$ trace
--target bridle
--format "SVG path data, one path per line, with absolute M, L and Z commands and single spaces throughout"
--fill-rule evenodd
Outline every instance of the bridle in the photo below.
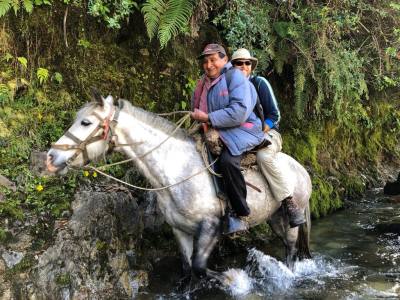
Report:
M 76 143 L 76 145 L 62 144 L 57 144 L 53 143 L 52 148 L 65 151 L 70 150 L 77 150 L 66 162 L 67 167 L 77 158 L 80 153 L 82 153 L 84 166 L 89 163 L 87 147 L 88 145 L 101 140 L 105 140 L 111 147 L 115 147 L 112 143 L 113 132 L 119 116 L 120 108 L 116 106 L 112 106 L 112 108 L 108 116 L 103 118 L 94 110 L 93 115 L 99 120 L 99 124 L 97 126 L 84 141 L 81 140 L 68 130 L 63 135 L 67 137 Z M 101 130 L 103 130 L 103 134 L 101 136 L 96 134 Z

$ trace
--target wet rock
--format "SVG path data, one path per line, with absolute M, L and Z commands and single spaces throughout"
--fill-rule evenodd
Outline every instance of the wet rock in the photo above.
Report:
M 134 256 L 132 252 L 135 247 L 135 241 L 143 230 L 142 216 L 135 198 L 128 193 L 122 191 L 110 192 L 94 192 L 84 191 L 76 195 L 73 205 L 73 213 L 71 219 L 62 226 L 58 226 L 55 244 L 39 256 L 39 262 L 31 279 L 35 284 L 34 294 L 40 297 L 47 298 L 51 297 L 69 299 L 103 299 L 132 298 L 141 286 L 135 278 L 135 273 L 130 262 Z
M 16 191 L 16 187 L 15 183 L 14 183 L 4 176 L 2 175 L 0 175 L 0 185 L 10 189 L 15 192 Z
M 400 173 L 399 173 L 396 181 L 392 182 L 387 182 L 384 187 L 384 194 L 389 195 L 400 195 Z
M 8 268 L 11 268 L 18 264 L 23 259 L 24 255 L 23 253 L 14 251 L 3 250 L 2 257 L 4 261 Z

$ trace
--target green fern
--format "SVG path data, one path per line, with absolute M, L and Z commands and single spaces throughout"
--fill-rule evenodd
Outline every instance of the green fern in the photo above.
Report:
M 21 0 L 23 1 L 17 0 L 0 0 L 0 17 L 1 17 L 7 14 L 11 8 L 13 9 L 15 14 L 18 12 L 21 7 L 20 1 L 21 3 L 22 1 L 22 6 L 25 10 L 26 12 L 31 13 L 33 9 L 34 5 L 34 1 L 30 0 Z M 41 3 L 37 2 L 39 3 L 35 3 L 35 5 L 40 5 Z
M 147 33 L 150 39 L 151 39 L 156 35 L 159 24 L 161 17 L 165 12 L 166 8 L 166 3 L 162 0 L 148 0 L 143 4 L 142 11 L 147 30 Z
M 0 17 L 4 16 L 11 8 L 14 1 L 10 0 L 0 0 Z
M 160 47 L 164 48 L 170 39 L 176 36 L 186 28 L 194 8 L 193 1 L 191 0 L 147 0 L 142 9 L 147 30 L 148 35 L 151 40 L 156 34 L 160 42 Z
M 26 12 L 31 13 L 33 9 L 33 1 L 29 0 L 23 0 L 23 4 L 24 8 L 26 11 Z

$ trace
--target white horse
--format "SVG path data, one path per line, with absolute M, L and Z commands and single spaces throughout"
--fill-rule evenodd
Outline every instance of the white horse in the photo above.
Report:
M 155 188 L 173 185 L 171 187 L 157 191 L 159 206 L 167 222 L 171 226 L 179 244 L 184 258 L 184 262 L 197 277 L 211 276 L 221 279 L 221 274 L 207 269 L 207 261 L 221 233 L 221 218 L 225 204 L 216 195 L 210 174 L 205 170 L 205 163 L 196 149 L 194 140 L 183 130 L 179 129 L 171 136 L 175 128 L 174 124 L 154 114 L 133 106 L 127 101 L 119 99 L 117 107 L 114 105 L 112 96 L 105 98 L 95 93 L 93 102 L 85 106 L 78 112 L 76 120 L 69 130 L 56 142 L 48 152 L 47 163 L 48 170 L 55 173 L 65 173 L 69 166 L 80 167 L 101 156 L 112 148 L 120 152 L 133 159 L 137 167 Z M 291 267 L 297 258 L 309 257 L 309 230 L 310 226 L 309 201 L 311 193 L 311 182 L 308 173 L 298 162 L 284 154 L 280 154 L 287 162 L 296 179 L 294 198 L 306 214 L 307 224 L 294 228 L 289 228 L 288 219 L 279 202 L 274 200 L 267 183 L 261 174 L 254 170 L 245 170 L 245 180 L 260 188 L 261 192 L 251 188 L 248 189 L 247 201 L 251 211 L 250 222 L 252 226 L 268 221 L 272 228 L 284 242 L 286 250 L 286 262 Z

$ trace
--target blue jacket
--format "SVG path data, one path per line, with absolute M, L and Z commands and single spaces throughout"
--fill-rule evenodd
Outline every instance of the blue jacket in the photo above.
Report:
M 226 64 L 221 72 L 221 80 L 211 87 L 207 95 L 208 115 L 212 126 L 218 130 L 222 141 L 229 150 L 231 154 L 235 156 L 240 155 L 246 151 L 250 150 L 261 143 L 264 138 L 260 120 L 253 111 L 255 105 L 257 100 L 257 93 L 254 87 L 247 79 L 240 70 L 233 68 L 230 62 Z M 225 75 L 228 70 L 232 72 L 229 89 L 227 86 Z
M 271 128 L 277 128 L 281 117 L 280 112 L 277 101 L 275 97 L 271 86 L 269 82 L 264 77 L 258 76 L 250 76 L 250 80 L 254 85 L 258 94 L 259 99 L 261 104 L 263 108 L 265 123 L 267 125 Z

